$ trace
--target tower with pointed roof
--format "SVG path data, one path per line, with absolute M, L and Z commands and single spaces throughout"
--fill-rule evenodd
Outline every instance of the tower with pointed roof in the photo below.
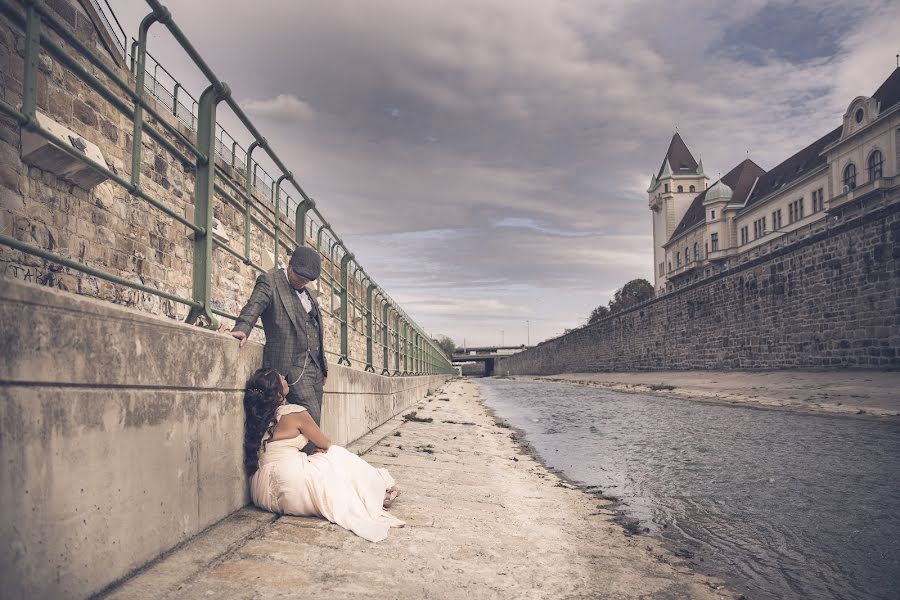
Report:
M 652 175 L 648 189 L 649 207 L 652 212 L 654 247 L 654 268 L 655 288 L 659 291 L 665 287 L 667 269 L 665 263 L 666 252 L 664 246 L 682 219 L 697 194 L 705 190 L 708 184 L 708 178 L 704 172 L 702 162 L 695 159 L 677 131 L 673 136 L 658 172 Z

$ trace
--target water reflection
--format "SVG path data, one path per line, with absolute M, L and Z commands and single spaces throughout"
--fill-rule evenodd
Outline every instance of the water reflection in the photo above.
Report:
M 900 421 L 845 418 L 769 411 L 618 393 L 585 386 L 505 380 L 479 380 L 486 404 L 522 431 L 547 464 L 586 486 L 598 486 L 607 494 L 622 498 L 627 514 L 640 519 L 653 533 L 695 553 L 703 568 L 721 576 L 753 600 L 783 598 L 827 598 L 898 599 L 900 590 Z

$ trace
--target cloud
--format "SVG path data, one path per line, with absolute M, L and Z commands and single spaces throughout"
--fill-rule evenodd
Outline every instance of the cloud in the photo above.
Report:
M 582 323 L 594 306 L 607 303 L 613 291 L 634 277 L 652 278 L 652 241 L 646 189 L 650 174 L 657 170 L 675 126 L 711 176 L 727 171 L 748 155 L 767 169 L 835 127 L 853 97 L 870 94 L 894 68 L 900 3 L 880 0 L 745 0 L 741 2 L 636 0 L 632 2 L 465 0 L 449 3 L 430 0 L 310 0 L 302 2 L 219 0 L 216 28 L 209 28 L 206 3 L 168 0 L 176 21 L 239 97 L 262 98 L 243 103 L 269 141 L 369 273 L 424 326 L 473 343 L 498 341 L 497 322 L 532 317 L 532 342 Z M 187 84 L 195 70 L 158 29 L 152 29 L 151 52 Z M 132 35 L 147 8 L 143 0 L 119 0 L 117 11 L 134 6 L 133 16 L 121 19 Z M 507 325 L 507 343 L 525 342 L 524 322 L 516 339 Z M 230 121 L 226 128 L 238 138 L 241 127 Z M 192 92 L 207 84 L 197 80 Z
M 251 100 L 241 103 L 244 110 L 251 115 L 267 119 L 291 122 L 304 122 L 312 120 L 316 114 L 312 107 L 292 94 L 279 94 L 273 98 L 261 100 Z

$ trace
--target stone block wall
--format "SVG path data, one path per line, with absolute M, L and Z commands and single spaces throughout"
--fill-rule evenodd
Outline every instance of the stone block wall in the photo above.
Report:
M 754 259 L 721 274 L 679 290 L 499 361 L 495 373 L 499 375 L 694 369 L 770 369 L 836 367 L 900 368 L 900 196 L 895 189 L 884 205 L 850 215 L 831 215 L 836 223 L 806 239 Z
M 0 115 L 0 229 L 2 233 L 120 277 L 190 299 L 192 284 L 192 241 L 188 229 L 109 180 L 88 191 L 21 161 L 19 125 Z M 41 51 L 38 83 L 37 109 L 99 147 L 112 171 L 128 180 L 131 176 L 132 122 L 45 50 Z M 100 279 L 0 245 L 0 276 L 35 282 L 183 321 L 188 313 L 186 305 Z M 142 138 L 141 186 L 144 191 L 188 220 L 194 220 L 194 178 L 190 169 L 145 131 Z M 223 250 L 215 248 L 212 269 L 214 308 L 236 315 L 249 296 L 258 272 Z M 0 17 L 0 97 L 15 107 L 22 102 L 24 31 L 5 17 Z M 326 314 L 326 349 L 334 362 L 340 349 L 339 310 L 339 269 L 323 243 L 323 277 L 314 285 Z M 102 52 L 101 37 L 77 0 L 57 0 L 49 5 L 68 22 L 80 23 L 75 32 L 80 40 Z M 217 192 L 213 209 L 234 248 L 243 251 L 243 213 Z M 349 353 L 353 368 L 363 368 L 366 358 L 365 313 L 350 302 Z M 244 173 L 219 158 L 217 182 L 237 198 L 234 188 L 245 189 Z M 251 259 L 258 264 L 266 264 L 265 252 L 274 250 L 273 238 L 254 225 L 251 240 Z M 380 321 L 382 304 L 375 305 L 373 363 L 380 373 L 383 357 Z M 150 96 L 146 99 L 190 141 L 196 135 Z M 267 198 L 253 192 L 261 221 L 274 224 L 274 207 Z M 293 215 L 281 214 L 281 239 L 291 242 L 295 239 Z M 133 76 L 108 54 L 104 62 L 133 87 Z M 114 84 L 74 50 L 70 55 L 114 90 Z M 365 307 L 365 285 L 351 280 L 348 293 Z M 168 133 L 164 137 L 186 155 L 192 156 L 186 145 Z M 45 24 L 44 32 L 65 48 L 66 43 Z M 264 338 L 261 329 L 253 334 L 258 341 Z M 280 247 L 279 258 L 283 260 L 288 251 Z M 153 126 L 155 120 L 145 114 L 145 121 Z M 116 94 L 130 106 L 124 93 Z
M 248 376 L 261 364 L 262 346 L 251 342 L 241 348 L 228 336 L 86 297 L 10 280 L 0 287 L 0 337 L 12 352 L 0 352 L 0 504 L 2 508 L 0 562 L 3 598 L 86 598 L 245 505 L 249 499 L 242 461 L 244 426 L 243 389 Z M 323 400 L 322 427 L 333 442 L 345 446 L 410 407 L 445 382 L 448 376 L 387 377 L 335 365 L 331 368 Z

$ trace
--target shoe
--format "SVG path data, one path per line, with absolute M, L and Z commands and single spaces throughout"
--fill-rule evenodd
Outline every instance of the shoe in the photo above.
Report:
M 390 506 L 400 493 L 400 488 L 396 484 L 390 488 L 386 490 L 386 497 L 383 503 L 383 508 L 389 508 Z

